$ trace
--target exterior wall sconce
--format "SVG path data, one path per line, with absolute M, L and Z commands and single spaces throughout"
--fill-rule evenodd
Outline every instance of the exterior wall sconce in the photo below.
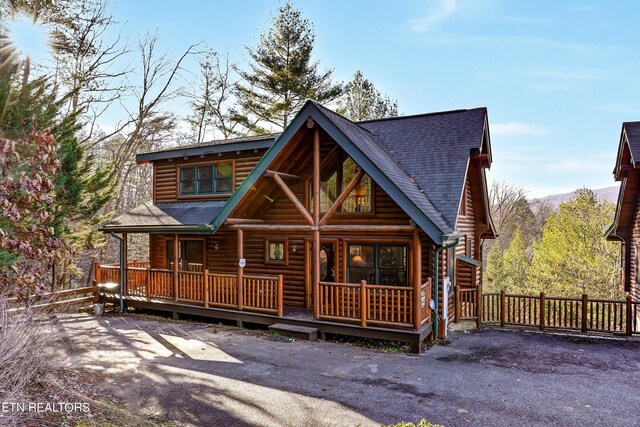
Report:
M 213 249 L 216 251 L 220 249 L 219 241 L 218 243 L 217 241 L 213 243 Z
M 291 251 L 294 253 L 296 253 L 298 249 L 296 243 L 294 242 L 291 247 Z

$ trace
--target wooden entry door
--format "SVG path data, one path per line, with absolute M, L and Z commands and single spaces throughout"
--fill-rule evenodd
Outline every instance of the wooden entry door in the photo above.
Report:
M 335 240 L 322 240 L 320 248 L 320 282 L 336 282 L 338 275 L 338 242 Z M 305 255 L 305 265 L 308 266 L 306 273 L 305 287 L 306 301 L 306 308 L 313 308 L 313 265 L 312 258 L 313 254 L 311 241 L 307 241 Z

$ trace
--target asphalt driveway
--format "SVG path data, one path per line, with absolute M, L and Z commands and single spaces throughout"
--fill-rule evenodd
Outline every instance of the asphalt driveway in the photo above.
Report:
M 640 424 L 640 342 L 620 340 L 589 340 L 531 333 L 493 330 L 454 334 L 447 345 L 436 346 L 421 355 L 389 354 L 328 342 L 287 341 L 264 333 L 223 326 L 174 321 L 135 315 L 96 318 L 86 314 L 58 315 L 63 353 L 61 364 L 105 374 L 104 393 L 113 393 L 134 409 L 148 415 L 166 417 L 187 425 L 210 426 L 260 425 L 313 426 L 329 425 L 362 426 L 388 424 L 402 420 L 416 421 L 422 418 L 448 426 L 578 426 L 593 425 L 636 426 Z

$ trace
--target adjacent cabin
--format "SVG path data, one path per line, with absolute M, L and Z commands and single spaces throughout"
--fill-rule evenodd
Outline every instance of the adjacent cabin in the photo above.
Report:
M 99 264 L 96 269 L 97 283 L 122 283 L 122 292 L 104 293 L 103 298 L 122 299 L 125 305 L 268 325 L 279 323 L 316 328 L 320 332 L 405 341 L 417 352 L 423 340 L 445 332 L 446 319 L 454 317 L 453 285 L 476 290 L 482 281 L 481 260 L 482 239 L 495 238 L 487 198 L 486 170 L 491 164 L 491 151 L 486 107 L 359 122 L 353 122 L 309 100 L 282 134 L 217 141 L 190 147 L 139 154 L 136 161 L 153 165 L 153 200 L 110 221 L 102 230 L 121 238 L 121 264 Z M 134 232 L 149 235 L 149 260 L 135 263 L 128 260 L 127 237 Z
M 621 182 L 614 221 L 606 234 L 607 240 L 621 241 L 622 279 L 623 290 L 630 295 L 634 301 L 640 301 L 640 122 L 624 122 L 622 128 L 615 167 L 613 172 L 615 180 Z

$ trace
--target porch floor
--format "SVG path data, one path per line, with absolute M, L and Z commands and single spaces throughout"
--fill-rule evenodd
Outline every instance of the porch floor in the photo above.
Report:
M 396 329 L 373 326 L 362 327 L 359 323 L 340 323 L 314 318 L 312 310 L 302 308 L 285 306 L 283 318 L 273 314 L 219 308 L 210 308 L 167 300 L 155 300 L 147 301 L 145 297 L 125 296 L 123 300 L 126 306 L 158 311 L 199 316 L 215 319 L 220 319 L 236 321 L 240 327 L 245 323 L 264 325 L 268 326 L 277 323 L 282 323 L 317 328 L 319 339 L 323 339 L 326 333 L 348 336 L 386 340 L 408 343 L 411 347 L 412 352 L 419 353 L 421 344 L 432 332 L 432 322 L 427 322 L 419 329 Z M 100 301 L 117 304 L 119 300 L 119 294 L 100 292 Z

